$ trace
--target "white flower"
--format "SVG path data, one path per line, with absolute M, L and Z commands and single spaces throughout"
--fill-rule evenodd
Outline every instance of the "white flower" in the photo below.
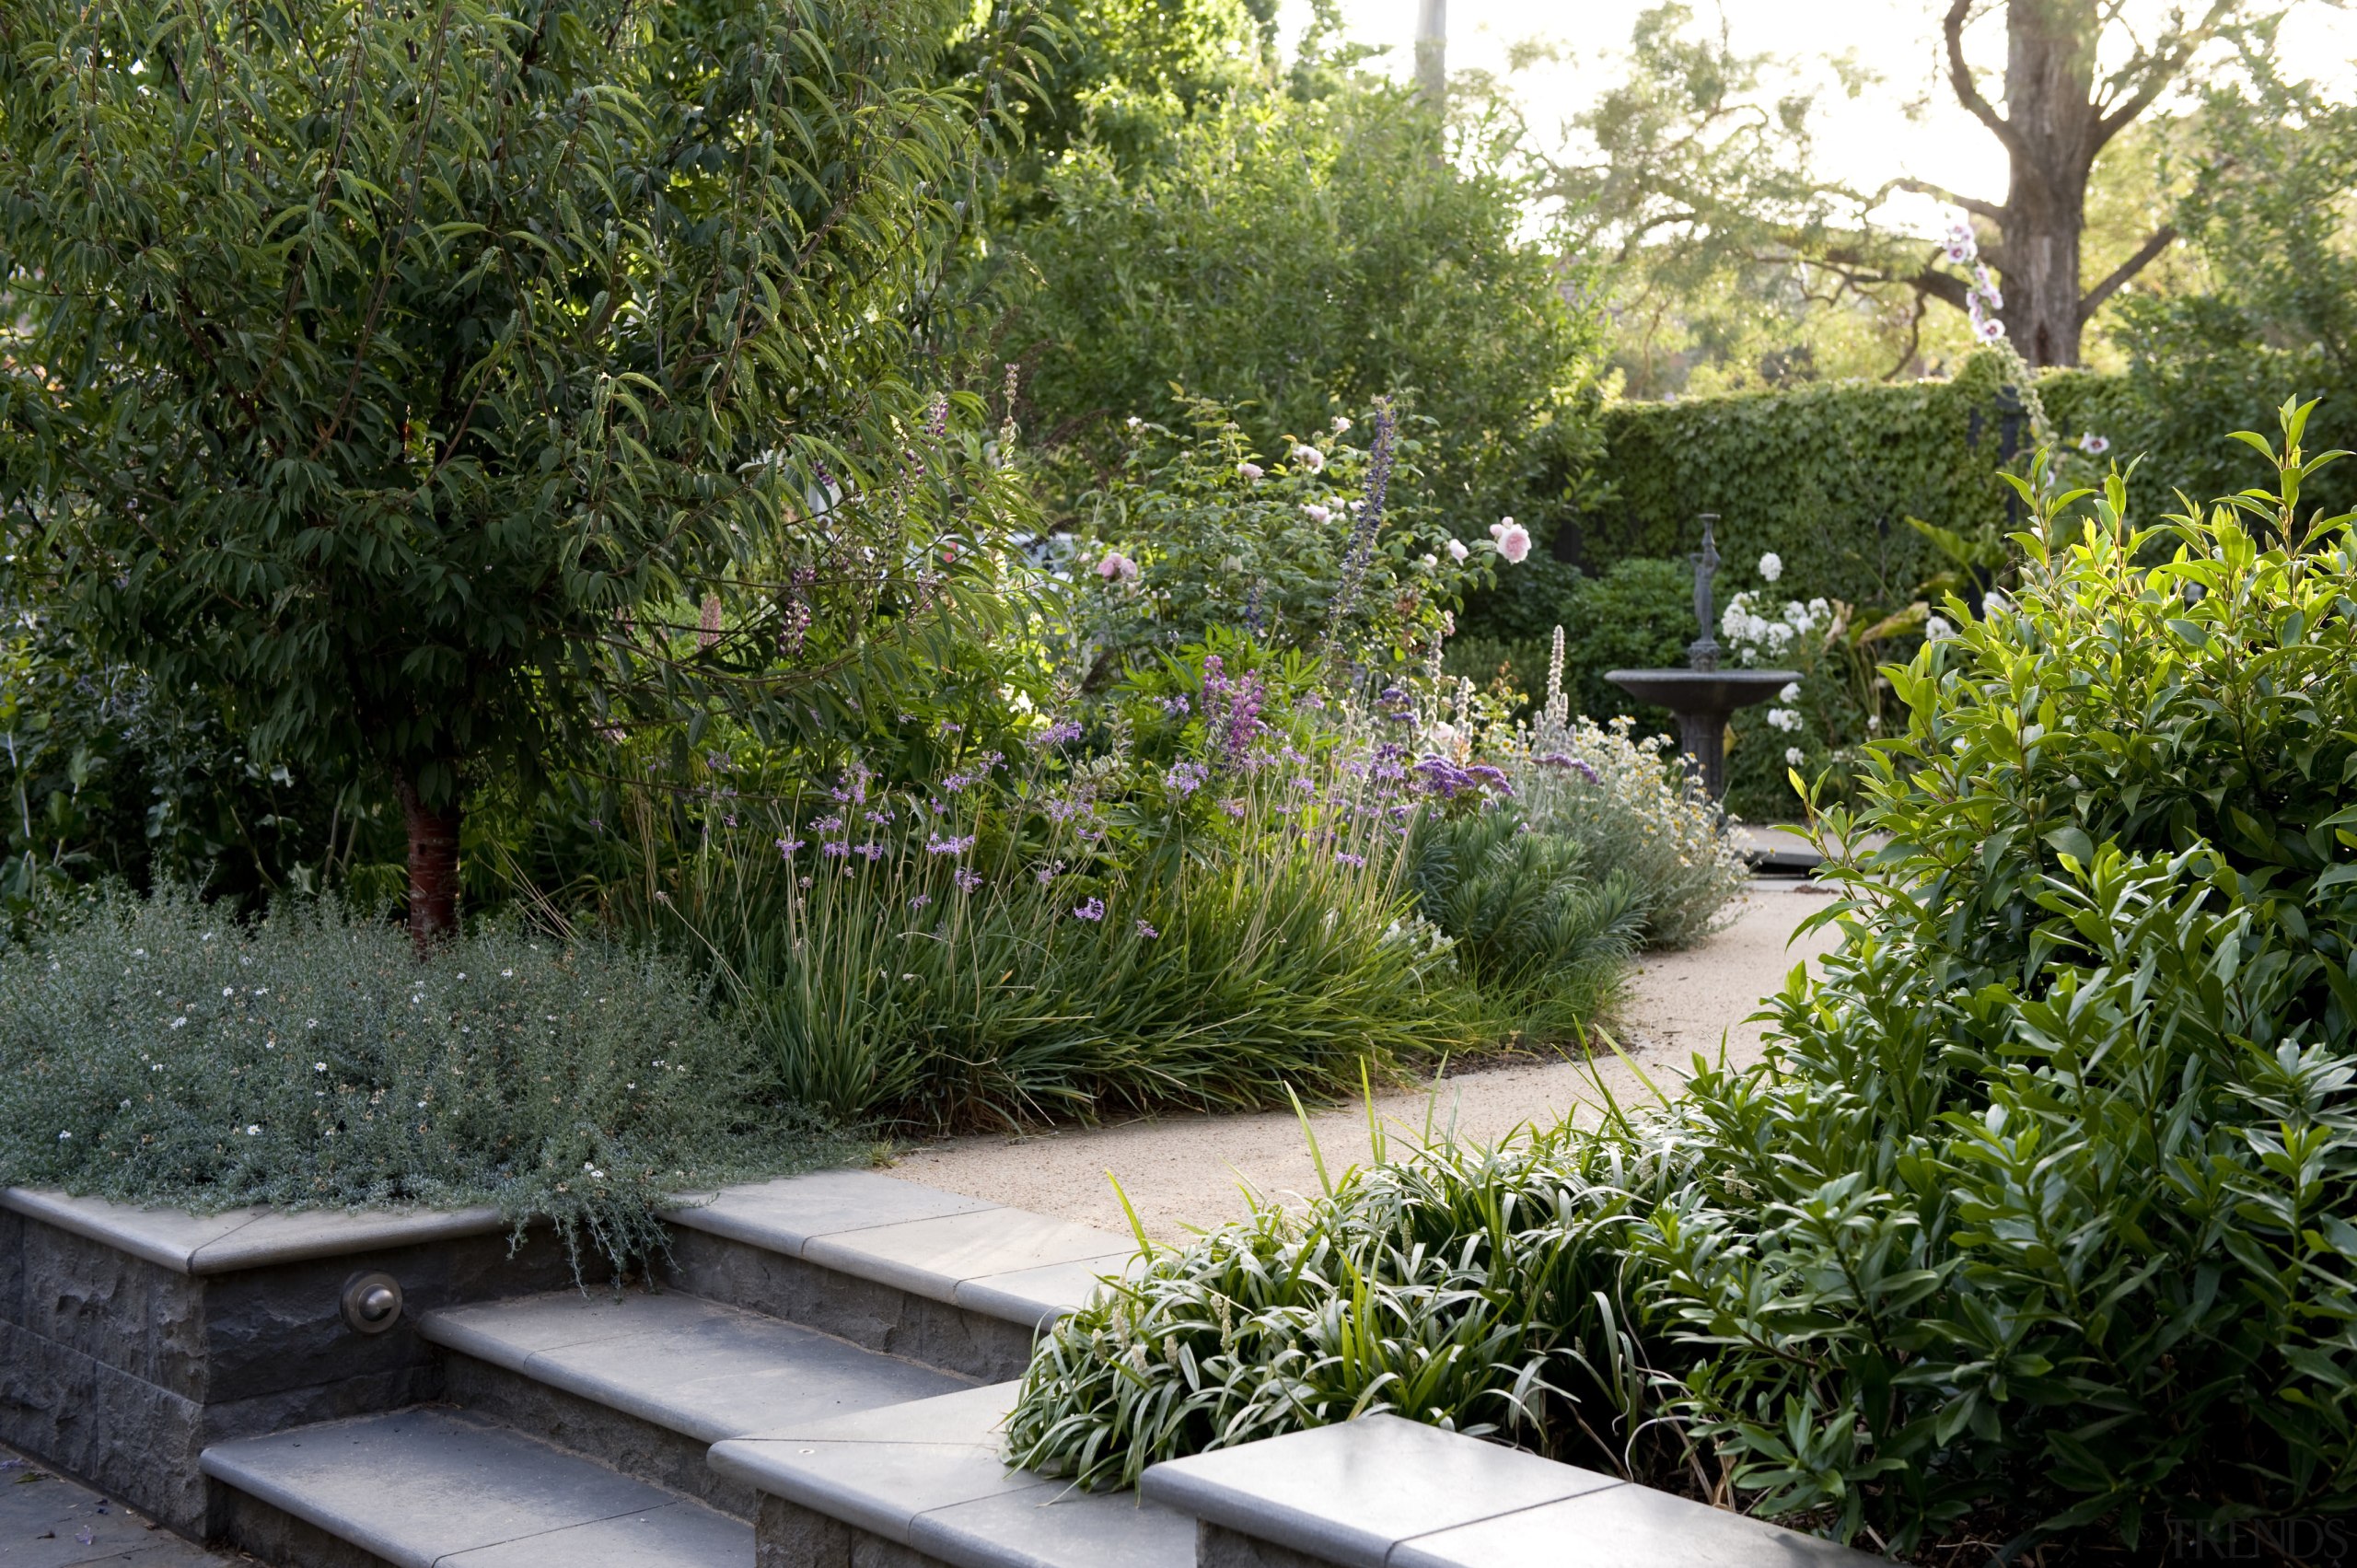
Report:
M 1144 422 L 1141 417 L 1134 415 L 1128 416 L 1125 422 L 1126 428 L 1134 431 L 1142 427 Z
M 1499 553 L 1509 563 L 1518 564 L 1527 557 L 1531 547 L 1531 540 L 1527 530 L 1508 519 L 1497 536 L 1496 546 Z
M 1336 436 L 1347 433 L 1353 426 L 1353 423 L 1348 417 L 1338 414 L 1331 419 L 1331 428 Z
M 1785 759 L 1789 766 L 1798 767 L 1805 761 L 1805 754 L 1803 749 L 1797 747 L 1790 747 L 1785 753 Z
M 1238 463 L 1237 472 L 1240 477 L 1248 482 L 1257 481 L 1263 476 L 1264 470 L 1260 465 L 1248 461 Z
M 1878 715 L 1869 715 L 1866 721 L 1866 726 L 1869 731 L 1878 733 L 1881 727 L 1881 721 Z
M 1500 518 L 1498 522 L 1490 526 L 1489 532 L 1493 540 L 1499 540 L 1507 528 L 1515 526 L 1515 520 L 1510 515 Z
M 1981 341 L 1992 343 L 2004 336 L 2004 329 L 2002 321 L 1994 318 L 1987 318 L 1979 322 L 1978 334 Z
M 1422 567 L 1428 570 L 1436 567 L 1437 560 L 1434 554 L 1426 553 L 1419 558 L 1419 563 Z
M 2099 456 L 2107 451 L 2110 444 L 2107 437 L 2092 432 L 2083 434 L 2078 443 L 2080 449 L 2089 456 Z
M 1955 636 L 1955 628 L 1941 616 L 1932 615 L 1927 618 L 1924 632 L 1927 641 L 1938 642 Z
M 327 1070 L 327 1064 L 323 1062 L 315 1063 L 315 1073 L 324 1074 Z
M 1322 526 L 1329 522 L 1333 515 L 1328 506 L 1314 503 L 1303 504 L 1301 510 L 1314 522 Z
M 246 1135 L 250 1136 L 259 1136 L 263 1129 L 258 1124 L 249 1124 L 245 1130 Z
M 1765 716 L 1771 727 L 1785 731 L 1795 731 L 1803 727 L 1803 718 L 1795 712 L 1788 708 L 1778 707 L 1770 709 Z
M 512 978 L 514 974 L 512 968 L 507 969 L 504 969 L 500 971 L 503 978 Z
M 1771 552 L 1761 554 L 1758 563 L 1758 570 L 1763 580 L 1772 583 L 1781 578 L 1783 564 L 1779 554 Z
M 1785 704 L 1792 704 L 1797 703 L 1801 694 L 1801 686 L 1798 681 L 1786 683 L 1779 691 L 1779 700 Z
M 1320 472 L 1325 465 L 1325 456 L 1321 450 L 1306 445 L 1294 447 L 1291 456 L 1294 462 L 1312 473 Z
M 2012 608 L 2010 598 L 2000 589 L 1991 588 L 1984 594 L 1983 606 L 1984 611 L 1988 613 L 2000 613 Z
M 61 1131 L 58 1135 L 59 1141 L 64 1142 L 71 1141 L 73 1136 L 70 1131 Z
M 171 1023 L 170 1028 L 177 1030 L 186 1026 L 188 1019 L 184 1015 L 174 1018 Z
M 1453 561 L 1462 563 L 1471 554 L 1469 549 L 1460 540 L 1451 539 L 1447 545 L 1447 551 Z

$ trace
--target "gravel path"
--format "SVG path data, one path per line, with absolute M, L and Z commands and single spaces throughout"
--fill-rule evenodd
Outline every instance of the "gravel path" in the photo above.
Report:
M 1241 1183 L 1272 1196 L 1316 1191 L 1318 1174 L 1298 1122 L 1290 1113 L 1175 1117 L 1019 1136 L 984 1135 L 921 1145 L 902 1151 L 890 1173 L 926 1185 L 1111 1229 L 1128 1228 L 1107 1173 L 1117 1177 L 1151 1236 L 1166 1241 L 1247 1212 Z M 1759 1050 L 1759 1027 L 1744 1021 L 1797 963 L 1813 959 L 1834 945 L 1829 931 L 1792 941 L 1795 926 L 1826 901 L 1827 892 L 1804 882 L 1755 880 L 1731 927 L 1689 951 L 1646 956 L 1632 981 L 1623 1048 L 1649 1080 L 1670 1092 L 1696 1052 L 1750 1061 Z M 1595 1110 L 1601 1086 L 1626 1102 L 1649 1094 L 1624 1064 L 1562 1062 L 1454 1073 L 1427 1092 L 1378 1092 L 1376 1111 L 1387 1123 L 1420 1132 L 1427 1121 L 1469 1139 L 1492 1140 L 1524 1123 Z M 1312 1111 L 1311 1125 L 1330 1171 L 1370 1157 L 1364 1106 Z

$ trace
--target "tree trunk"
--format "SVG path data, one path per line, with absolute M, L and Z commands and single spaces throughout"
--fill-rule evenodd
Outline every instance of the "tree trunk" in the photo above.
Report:
M 2096 0 L 2008 0 L 2005 102 L 2011 180 L 2004 214 L 2000 276 L 2007 336 L 2031 366 L 2074 366 L 2079 360 L 2082 320 L 2081 248 L 2087 186 L 2100 139 L 2100 115 L 2093 100 L 2100 19 Z
M 410 769 L 404 767 L 396 773 L 396 789 L 407 829 L 410 889 L 407 925 L 421 956 L 426 955 L 439 940 L 456 935 L 458 925 L 459 857 L 462 807 L 456 796 L 443 807 L 426 807 Z

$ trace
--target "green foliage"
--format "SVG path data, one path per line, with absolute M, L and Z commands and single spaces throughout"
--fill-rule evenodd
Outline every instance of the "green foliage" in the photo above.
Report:
M 1482 1039 L 1485 1000 L 1457 977 L 1446 940 L 1414 918 L 1401 878 L 1400 833 L 1376 807 L 1376 780 L 1272 737 L 1212 692 L 1200 669 L 1178 714 L 1148 697 L 1131 703 L 1118 723 L 1134 738 L 1130 752 L 1096 751 L 1073 722 L 1035 732 L 1015 765 L 982 747 L 954 747 L 940 773 L 908 791 L 885 791 L 856 767 L 829 789 L 731 770 L 685 798 L 636 791 L 626 805 L 626 834 L 606 842 L 593 894 L 612 921 L 709 957 L 793 1098 L 842 1119 L 937 1131 L 1181 1106 L 1234 1108 L 1282 1104 L 1288 1086 L 1325 1093 L 1355 1086 L 1361 1073 Z
M 442 962 L 422 967 L 397 930 L 327 901 L 284 904 L 252 925 L 169 887 L 151 897 L 110 893 L 75 920 L 0 953 L 0 1181 L 210 1211 L 258 1202 L 286 1207 L 495 1204 L 518 1225 L 546 1218 L 620 1271 L 664 1246 L 655 1210 L 679 1192 L 809 1167 L 844 1152 L 800 1114 L 768 1100 L 755 1051 L 711 1014 L 695 982 L 670 962 L 603 938 L 560 942 L 516 924 L 493 925 L 454 941 Z
M 1293 96 L 1269 87 L 1206 102 L 1170 130 L 1156 157 L 1132 164 L 1101 144 L 1078 144 L 1043 174 L 1043 215 L 1011 238 L 1038 278 L 1008 331 L 1026 348 L 1039 438 L 1105 468 L 1117 459 L 1120 420 L 1132 414 L 1175 427 L 1185 421 L 1181 394 L 1202 395 L 1240 411 L 1261 449 L 1324 430 L 1331 415 L 1391 393 L 1449 436 L 1426 456 L 1434 498 L 1452 529 L 1475 531 L 1576 475 L 1590 450 L 1585 401 L 1600 342 L 1595 308 L 1567 303 L 1553 250 L 1524 237 L 1526 180 L 1512 166 L 1505 126 L 1476 126 L 1444 157 L 1438 128 L 1401 87 L 1345 73 L 1315 95 Z
M 1643 931 L 1648 904 L 1631 877 L 1608 863 L 1591 863 L 1582 842 L 1568 835 L 1539 831 L 1518 810 L 1500 807 L 1459 816 L 1429 815 L 1421 820 L 1409 853 L 1409 879 L 1419 913 L 1450 938 L 1459 969 L 1480 987 L 1492 1006 L 1525 1014 L 1524 1030 L 1539 1040 L 1572 1040 L 1582 1025 L 1604 1016 L 1617 995 L 1629 957 Z
M 2038 508 L 2018 605 L 1968 624 L 1894 674 L 1910 722 L 1874 753 L 1867 807 L 1828 814 L 1831 835 L 1890 834 L 1888 848 L 1844 863 L 1846 942 L 1817 985 L 1796 977 L 1778 1002 L 1769 1065 L 1696 1080 L 1680 1116 L 1701 1172 L 1641 1233 L 1655 1277 L 1646 1300 L 1705 1351 L 1680 1399 L 1766 1512 L 1820 1511 L 1906 1551 L 1964 1527 L 2149 1551 L 2167 1517 L 2210 1523 L 2348 1509 L 2357 1490 L 2357 843 L 2346 793 L 2357 772 L 2357 561 L 2349 521 L 2299 506 L 2325 458 L 2301 454 L 2302 411 L 2288 405 L 2278 485 L 2147 529 L 2130 524 L 2123 482 L 2107 480 L 2084 543 L 2067 544 L 2058 499 Z
M 70 903 L 93 882 L 112 879 L 143 888 L 160 882 L 202 883 L 210 892 L 249 901 L 285 890 L 312 891 L 349 874 L 356 858 L 399 852 L 343 778 L 262 768 L 246 756 L 226 705 L 204 691 L 171 692 L 129 668 L 95 662 L 48 618 L 28 612 L 0 640 L 0 827 L 7 856 L 0 889 L 10 922 L 40 921 L 61 900 Z
M 1388 1162 L 1352 1170 L 1299 1211 L 1256 1202 L 1252 1214 L 1177 1249 L 1149 1250 L 1145 1265 L 1051 1329 L 1039 1348 L 1005 1430 L 1012 1462 L 1098 1488 L 1130 1483 L 1157 1460 L 1387 1411 L 1473 1435 L 1500 1435 L 1619 1474 L 1655 1459 L 1664 1438 L 1618 1418 L 1643 1406 L 1644 1352 L 1618 1307 L 1627 1230 L 1653 1197 L 1653 1170 L 1622 1165 L 1617 1149 L 1568 1129 L 1519 1134 L 1485 1148 L 1429 1143 Z
M 1748 881 L 1748 865 L 1726 835 L 1719 809 L 1689 783 L 1683 763 L 1661 736 L 1635 739 L 1625 718 L 1602 726 L 1585 717 L 1569 718 L 1559 694 L 1529 732 L 1501 756 L 1520 808 L 1537 833 L 1576 845 L 1591 875 L 1624 878 L 1639 908 L 1644 944 L 1656 948 L 1689 947 L 1713 933 Z
M 150 0 L 103 7 L 27 0 L 0 21 L 0 177 L 7 205 L 0 268 L 20 317 L 0 381 L 0 452 L 24 597 L 52 607 L 101 658 L 132 663 L 165 687 L 235 687 L 253 757 L 318 769 L 366 760 L 431 807 L 455 804 L 470 779 L 523 780 L 599 754 L 601 726 L 714 707 L 814 726 L 903 658 L 991 607 L 989 528 L 1004 486 L 910 386 L 909 307 L 959 226 L 992 80 L 939 85 L 928 72 L 951 8 L 805 0 L 708 0 L 648 9 L 615 0 L 221 11 Z
M 1564 563 L 1536 556 L 1521 571 L 1502 575 L 1495 588 L 1473 597 L 1460 621 L 1465 630 L 1446 645 L 1446 671 L 1486 685 L 1500 679 L 1527 699 L 1544 690 L 1553 632 L 1560 625 L 1567 634 L 1561 682 L 1572 713 L 1600 720 L 1627 714 L 1645 734 L 1673 728 L 1666 711 L 1644 705 L 1604 678 L 1610 669 L 1683 666 L 1688 645 L 1695 639 L 1691 568 L 1684 562 L 1635 557 L 1616 561 L 1593 578 Z
M 1201 643 L 1215 626 L 1243 631 L 1272 650 L 1312 651 L 1389 679 L 1422 660 L 1443 639 L 1447 618 L 1467 587 L 1493 579 L 1503 560 L 1489 538 L 1463 543 L 1469 561 L 1455 560 L 1451 536 L 1411 499 L 1421 491 L 1419 461 L 1435 444 L 1402 430 L 1387 401 L 1356 419 L 1344 414 L 1273 454 L 1255 451 L 1229 412 L 1205 400 L 1187 399 L 1190 436 L 1142 422 L 1134 425 L 1120 475 L 1082 500 L 1084 517 L 1074 532 L 1073 573 L 1085 586 L 1076 598 L 1075 623 L 1101 678 L 1139 663 L 1141 655 Z

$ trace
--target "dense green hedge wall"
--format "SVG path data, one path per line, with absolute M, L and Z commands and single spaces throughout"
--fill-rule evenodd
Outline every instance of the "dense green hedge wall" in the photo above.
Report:
M 1853 383 L 1608 408 L 1594 504 L 1560 522 L 1555 553 L 1593 574 L 1631 556 L 1680 557 L 1696 545 L 1698 512 L 1717 511 L 1724 567 L 1719 598 L 1758 584 L 1754 564 L 1764 551 L 1780 553 L 1785 564 L 1780 595 L 1904 604 L 1940 564 L 1926 542 L 1904 523 L 1909 516 L 1967 531 L 2000 514 L 2007 494 L 1999 482 L 2001 360 L 1982 354 L 1952 380 L 1890 385 Z M 2252 348 L 2237 354 L 2139 366 L 2124 373 L 2047 372 L 2035 387 L 2061 439 L 2099 433 L 2112 444 L 2104 462 L 2146 455 L 2134 489 L 2148 512 L 2159 510 L 2177 488 L 2204 500 L 2263 478 L 2247 450 L 2220 432 L 2274 429 L 2274 409 L 2287 395 L 2326 396 L 2309 432 L 2309 447 L 2357 446 L 2357 388 L 2340 387 L 2315 357 Z M 2340 508 L 2357 503 L 2357 463 L 2327 470 L 2308 498 Z M 2091 478 L 2099 465 L 2078 459 L 2074 478 Z

